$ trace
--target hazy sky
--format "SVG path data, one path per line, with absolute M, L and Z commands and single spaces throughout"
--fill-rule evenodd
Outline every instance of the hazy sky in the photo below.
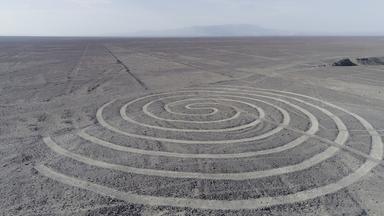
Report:
M 0 35 L 34 35 L 67 36 L 75 35 L 88 36 L 122 35 L 142 30 L 158 30 L 200 25 L 233 24 L 252 24 L 264 27 L 295 32 L 318 33 L 384 33 L 384 0 L 0 0 Z

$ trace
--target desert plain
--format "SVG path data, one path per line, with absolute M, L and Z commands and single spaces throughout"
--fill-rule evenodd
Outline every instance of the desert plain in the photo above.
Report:
M 384 37 L 272 37 L 246 38 L 54 38 L 0 37 L 0 215 L 268 215 L 384 215 L 384 164 L 383 157 L 384 115 Z

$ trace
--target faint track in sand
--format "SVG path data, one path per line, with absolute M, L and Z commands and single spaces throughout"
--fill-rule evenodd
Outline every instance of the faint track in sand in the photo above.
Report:
M 68 83 L 68 85 L 65 91 L 65 95 L 71 94 L 73 90 L 74 82 L 75 77 L 77 76 L 81 66 L 82 60 L 88 50 L 89 46 L 89 44 L 87 44 L 83 50 L 83 51 L 80 57 L 78 62 L 75 66 L 70 72 L 67 77 Z
M 124 68 L 125 72 L 127 72 L 140 86 L 146 90 L 148 90 L 149 89 L 144 82 L 139 79 L 134 73 L 132 73 L 128 66 L 115 55 L 105 44 L 104 46 L 107 51 L 116 61 L 116 63 L 120 65 Z

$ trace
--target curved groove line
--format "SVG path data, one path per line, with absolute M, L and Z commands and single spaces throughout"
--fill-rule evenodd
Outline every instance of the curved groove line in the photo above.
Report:
M 158 151 L 143 150 L 141 149 L 122 146 L 111 143 L 89 135 L 82 130 L 79 134 L 79 136 L 86 140 L 90 141 L 96 144 L 109 148 L 121 151 L 133 153 L 143 154 L 155 156 L 163 156 L 185 158 L 238 158 L 249 157 L 268 154 L 276 153 L 290 149 L 295 147 L 306 141 L 309 137 L 307 135 L 312 135 L 317 132 L 319 127 L 319 123 L 316 117 L 309 112 L 304 109 L 298 109 L 305 114 L 309 118 L 311 123 L 311 127 L 304 133 L 308 134 L 302 136 L 284 145 L 275 148 L 258 151 L 254 152 L 250 152 L 230 154 L 191 154 L 177 153 Z
M 298 164 L 294 165 L 255 172 L 233 173 L 218 173 L 214 174 L 204 173 L 174 172 L 169 171 L 146 169 L 140 169 L 140 172 L 147 173 L 147 175 L 158 175 L 166 177 L 172 174 L 174 178 L 190 178 L 213 179 L 225 179 L 236 180 L 266 177 L 283 173 L 293 172 L 301 170 L 306 169 L 327 159 L 333 156 L 339 149 L 339 148 L 332 146 L 324 151 Z M 318 106 L 318 109 L 329 115 L 335 122 L 338 129 L 343 130 L 347 129 L 343 122 L 339 118 L 328 111 Z M 341 131 L 334 142 L 340 145 L 344 145 L 347 140 L 349 135 L 347 131 Z M 311 115 L 308 117 L 313 118 L 313 121 L 318 123 L 316 118 L 310 113 L 304 109 L 294 104 L 288 103 L 292 106 L 300 110 L 304 110 L 305 113 Z M 101 115 L 99 111 L 103 109 L 101 109 L 97 112 Z M 280 99 L 275 99 L 278 100 L 285 101 Z M 311 105 L 316 107 L 316 105 Z
M 43 175 L 65 184 L 76 187 L 88 190 L 104 195 L 132 203 L 157 206 L 169 206 L 221 210 L 232 210 L 255 209 L 304 201 L 336 192 L 358 181 L 375 167 L 380 162 L 367 160 L 365 163 L 352 173 L 344 177 L 337 182 L 316 188 L 306 190 L 291 194 L 273 197 L 263 197 L 254 199 L 240 200 L 208 200 L 188 198 L 165 197 L 141 195 L 130 192 L 124 192 L 111 188 L 72 177 L 59 173 L 45 166 L 40 165 L 35 168 Z M 367 130 L 371 137 L 371 146 L 370 157 L 374 158 L 379 161 L 383 156 L 383 143 L 379 133 L 373 127 L 368 121 L 356 114 L 352 113 L 347 110 L 319 99 L 304 95 L 288 92 L 265 89 L 261 91 L 271 91 L 299 96 L 311 99 L 322 103 L 345 112 L 358 120 Z M 340 142 L 347 139 L 349 134 L 345 125 L 337 116 L 326 110 L 340 121 L 338 126 L 339 134 L 335 141 Z M 44 138 L 44 140 L 49 142 L 50 138 Z M 72 153 L 63 149 L 65 153 Z M 332 150 L 332 146 L 326 150 Z M 300 99 L 293 98 L 295 101 Z M 269 92 L 266 94 L 274 94 Z M 316 106 L 312 104 L 311 106 Z
M 235 115 L 229 118 L 212 121 L 194 121 L 180 120 L 164 119 L 168 121 L 187 123 L 202 123 L 200 124 L 207 123 L 215 123 L 229 121 L 239 117 L 240 113 L 238 111 Z M 138 101 L 143 100 L 150 97 L 166 95 L 173 94 L 171 93 L 157 93 L 159 94 L 155 94 L 149 95 L 135 99 L 131 101 L 126 104 L 121 108 L 120 112 L 122 115 L 126 115 L 126 110 L 128 106 L 137 102 Z M 195 95 L 179 95 L 175 96 L 170 96 L 162 98 L 162 99 L 173 98 L 188 96 L 197 96 Z M 143 112 L 145 112 L 145 106 L 142 107 Z M 191 93 L 191 91 L 187 91 L 184 93 Z
M 167 98 L 176 98 L 181 96 L 168 96 L 170 97 L 161 98 L 150 102 L 145 104 L 142 108 L 142 111 L 149 116 L 156 119 L 165 121 L 176 122 L 194 123 L 205 122 L 209 123 L 214 122 L 221 122 L 228 121 L 233 119 L 233 116 L 229 118 L 225 119 L 217 120 L 209 121 L 211 120 L 205 121 L 195 121 L 183 120 L 179 120 L 163 118 L 157 116 L 148 111 L 148 107 L 155 103 L 155 102 L 163 100 Z M 228 99 L 220 98 L 209 98 L 210 100 L 214 99 L 215 100 L 221 100 L 242 103 L 252 107 L 260 112 L 260 108 L 252 104 L 246 102 Z M 188 99 L 180 100 L 181 101 L 200 100 L 205 99 L 209 99 L 203 97 L 199 98 L 195 96 L 196 97 Z M 124 111 L 128 108 L 125 104 L 121 109 L 120 112 L 121 114 L 124 113 L 126 117 L 126 112 Z M 185 96 L 192 96 L 190 95 L 182 95 Z M 179 112 L 178 115 L 182 115 Z M 235 111 L 239 112 L 238 110 Z M 129 118 L 128 115 L 127 118 Z M 130 104 L 129 102 L 128 105 Z
M 264 134 L 253 137 L 234 140 L 222 140 L 216 141 L 204 140 L 200 141 L 188 140 L 173 139 L 165 138 L 161 138 L 143 135 L 140 135 L 126 132 L 111 125 L 105 121 L 102 115 L 104 109 L 111 104 L 115 102 L 114 100 L 105 104 L 98 109 L 96 116 L 97 119 L 100 124 L 101 125 L 106 128 L 117 133 L 136 138 L 143 139 L 158 141 L 174 143 L 189 144 L 228 144 L 246 142 L 254 141 L 266 138 L 272 135 L 281 131 L 284 127 L 288 125 L 290 121 L 290 118 L 288 112 L 278 107 L 277 108 L 282 112 L 285 117 L 282 124 L 270 131 Z M 296 108 L 296 109 L 305 110 L 296 105 L 284 100 L 260 95 L 262 97 L 268 98 L 282 102 Z M 252 98 L 248 98 L 246 99 L 252 100 Z M 235 97 L 237 96 L 232 96 Z
M 265 112 L 260 108 L 252 104 L 244 102 L 240 102 L 248 105 L 253 107 L 254 108 L 258 110 L 259 115 L 258 119 L 255 120 L 247 124 L 230 128 L 216 129 L 186 129 L 170 128 L 151 125 L 142 123 L 135 120 L 129 117 L 124 110 L 127 108 L 123 106 L 120 111 L 120 114 L 124 120 L 128 121 L 135 124 L 145 127 L 153 128 L 161 130 L 171 131 L 184 132 L 224 132 L 231 131 L 240 130 L 258 125 L 258 124 L 262 121 L 260 120 L 265 118 Z M 197 121 L 191 121 L 175 120 L 171 120 L 158 117 L 152 114 L 148 111 L 146 106 L 150 104 L 146 104 L 143 108 L 144 113 L 152 117 L 153 118 L 164 121 L 181 121 L 191 123 L 200 123 Z M 219 100 L 230 101 L 234 101 L 236 100 L 224 99 L 216 99 Z M 217 122 L 219 121 L 204 121 L 204 123 L 208 123 Z M 238 117 L 240 113 L 241 112 L 237 112 L 234 116 Z M 268 105 L 275 106 L 271 104 L 270 104 Z M 286 117 L 285 114 L 284 117 Z
M 176 106 L 174 104 L 189 100 L 190 99 L 186 99 L 184 100 L 180 100 L 165 104 L 164 109 L 168 112 L 172 114 L 180 115 L 195 116 L 209 116 L 217 114 L 220 111 L 216 108 L 203 108 L 205 107 L 199 108 L 193 108 L 192 106 L 200 105 L 211 104 L 221 105 L 222 104 L 216 103 L 210 103 L 206 102 L 202 103 L 195 103 L 186 105 L 185 108 L 191 110 L 211 110 L 211 112 L 207 114 L 192 114 L 176 112 L 171 109 L 170 106 Z
M 163 156 L 185 158 L 238 158 L 249 157 L 268 154 L 276 153 L 293 148 L 297 146 L 306 141 L 309 137 L 305 135 L 298 138 L 282 146 L 270 149 L 263 150 L 254 152 L 250 152 L 230 154 L 189 154 L 168 152 L 144 150 L 136 148 L 127 147 L 114 144 L 89 135 L 82 130 L 79 134 L 79 136 L 86 140 L 87 140 L 99 145 L 116 150 L 133 153 L 150 155 L 155 156 Z M 319 124 L 316 117 L 315 117 L 309 112 L 305 110 L 298 107 L 300 111 L 307 115 L 311 122 L 311 126 L 309 130 L 305 132 L 307 135 L 311 135 L 315 134 L 318 130 Z M 120 110 L 124 110 L 123 108 Z
M 189 172 L 185 172 L 139 168 L 128 166 L 116 164 L 95 160 L 91 158 L 71 152 L 61 147 L 57 144 L 49 137 L 45 137 L 43 140 L 49 148 L 59 154 L 73 159 L 84 163 L 89 165 L 109 169 L 130 173 L 145 175 L 165 177 L 176 178 L 210 179 L 213 180 L 244 180 L 261 178 L 294 172 L 303 170 L 311 167 L 329 158 L 335 154 L 339 149 L 335 147 L 330 147 L 326 150 L 312 157 L 297 164 L 283 167 L 275 168 L 267 170 L 246 172 L 236 173 L 209 173 Z
M 240 158 L 251 157 L 270 154 L 277 153 L 294 148 L 309 139 L 307 135 L 301 136 L 294 140 L 282 146 L 276 147 L 274 148 L 251 152 L 234 153 L 218 154 L 194 154 L 182 153 L 159 151 L 145 150 L 137 148 L 123 146 L 112 143 L 87 134 L 83 129 L 78 133 L 79 137 L 80 137 L 95 144 L 108 148 L 124 152 L 139 154 L 154 156 L 174 157 L 181 158 L 189 158 L 212 159 L 223 159 Z

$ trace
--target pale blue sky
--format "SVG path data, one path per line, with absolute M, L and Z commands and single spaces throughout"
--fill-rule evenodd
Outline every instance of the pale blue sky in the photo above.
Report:
M 384 0 L 0 0 L 0 35 L 36 35 L 59 36 L 90 36 L 127 35 L 132 32 L 144 30 L 159 30 L 200 25 L 235 24 L 252 24 L 264 27 L 294 32 L 313 33 L 339 33 L 343 34 L 354 33 L 361 33 L 384 34 Z

